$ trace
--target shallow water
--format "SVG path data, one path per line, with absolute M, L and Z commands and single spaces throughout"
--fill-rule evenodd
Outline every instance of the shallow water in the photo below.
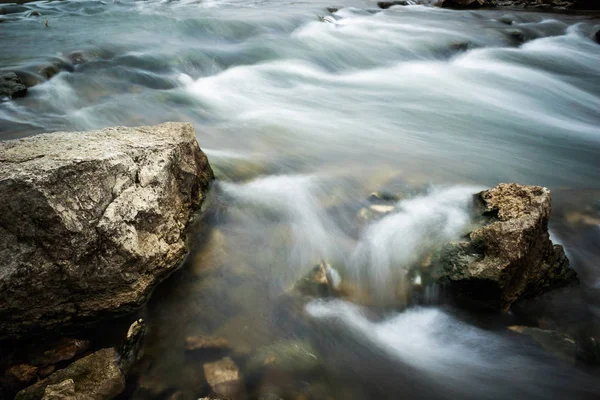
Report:
M 151 327 L 141 374 L 125 398 L 167 398 L 177 392 L 194 399 L 210 392 L 203 378 L 204 356 L 184 351 L 185 338 L 198 334 L 227 337 L 244 375 L 245 394 L 276 393 L 286 398 L 447 398 L 500 399 L 597 398 L 600 394 L 597 371 L 567 364 L 506 327 L 521 321 L 510 315 L 488 317 L 465 314 L 446 304 L 436 291 L 424 293 L 426 306 L 412 306 L 402 286 L 411 280 L 398 266 L 415 263 L 442 242 L 459 237 L 470 229 L 469 195 L 504 180 L 548 186 L 553 192 L 554 210 L 551 226 L 554 239 L 564 245 L 581 279 L 581 290 L 555 297 L 534 322 L 544 321 L 549 314 L 565 323 L 567 332 L 597 331 L 600 314 L 600 111 L 600 46 L 589 38 L 600 28 L 600 20 L 585 16 L 509 11 L 454 11 L 422 6 L 396 7 L 383 11 L 369 1 L 347 1 L 342 5 L 321 1 L 63 1 L 30 3 L 0 17 L 0 66 L 37 82 L 23 99 L 0 102 L 0 139 L 17 138 L 44 131 L 93 129 L 107 126 L 151 124 L 170 120 L 191 121 L 218 177 L 204 213 L 192 234 L 192 250 L 183 268 L 156 291 L 145 313 Z M 286 296 L 287 290 L 322 259 L 334 265 L 344 279 L 359 285 L 362 295 L 350 301 L 299 303 Z M 266 374 L 251 374 L 247 366 L 257 348 L 292 341 L 310 345 L 319 366 L 309 370 L 272 369 Z M 358 217 L 372 191 L 383 190 L 403 195 L 392 214 L 371 223 Z

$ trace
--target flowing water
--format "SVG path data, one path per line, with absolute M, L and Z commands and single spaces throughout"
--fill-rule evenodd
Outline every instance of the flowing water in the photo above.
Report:
M 599 371 L 566 362 L 506 327 L 523 322 L 512 315 L 477 315 L 457 310 L 430 287 L 416 303 L 406 297 L 406 285 L 420 284 L 421 276 L 410 276 L 399 267 L 421 262 L 433 248 L 470 231 L 469 198 L 474 192 L 505 181 L 548 186 L 553 192 L 554 206 L 551 227 L 554 240 L 564 244 L 581 281 L 581 288 L 556 294 L 530 315 L 536 325 L 551 320 L 573 335 L 583 331 L 598 334 L 600 307 L 600 46 L 591 39 L 600 26 L 595 17 L 502 10 L 454 11 L 418 5 L 380 10 L 373 1 L 280 0 L 132 1 L 75 0 L 30 3 L 23 6 L 4 6 L 0 21 L 0 68 L 17 72 L 33 86 L 25 98 L 0 103 L 0 139 L 17 138 L 45 131 L 93 129 L 116 125 L 153 124 L 170 120 L 191 122 L 217 176 L 203 214 L 191 232 L 191 251 L 182 269 L 156 290 L 144 314 L 151 327 L 139 376 L 124 397 L 140 399 L 197 398 L 211 392 L 203 377 L 203 364 L 225 354 L 207 355 L 185 350 L 186 337 L 210 335 L 228 339 L 245 384 L 234 398 L 336 399 L 413 398 L 507 399 L 600 398 Z M 323 259 L 335 267 L 343 280 L 353 282 L 361 294 L 349 300 L 299 302 L 290 295 L 290 287 Z M 364 217 L 371 191 L 399 193 L 392 213 L 373 220 Z M 254 364 L 276 360 L 266 373 Z

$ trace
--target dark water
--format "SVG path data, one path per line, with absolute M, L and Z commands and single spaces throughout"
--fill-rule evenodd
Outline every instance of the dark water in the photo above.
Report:
M 192 250 L 183 268 L 156 291 L 144 315 L 151 325 L 141 374 L 125 397 L 140 398 L 199 398 L 211 391 L 203 378 L 203 363 L 229 354 L 240 368 L 245 388 L 236 398 L 273 394 L 296 399 L 446 398 L 495 399 L 600 398 L 598 370 L 565 362 L 506 327 L 525 322 L 513 315 L 477 316 L 458 311 L 430 292 L 428 306 L 406 306 L 406 287 L 421 278 L 404 276 L 401 266 L 411 265 L 436 246 L 469 230 L 468 199 L 473 192 L 506 181 L 549 186 L 555 199 L 551 229 L 556 241 L 563 243 L 581 279 L 581 288 L 559 293 L 531 307 L 526 322 L 576 335 L 597 334 L 600 304 L 600 46 L 590 39 L 600 27 L 600 20 L 585 16 L 503 11 L 460 12 L 421 6 L 397 7 L 381 12 L 373 2 L 269 1 L 60 1 L 31 3 L 0 16 L 0 66 L 36 84 L 22 100 L 0 102 L 0 139 L 17 138 L 45 131 L 90 129 L 114 125 L 152 124 L 169 120 L 191 121 L 217 175 L 204 216 L 192 233 Z M 348 281 L 362 288 L 364 301 L 300 301 L 289 295 L 289 287 L 324 258 Z M 373 223 L 357 217 L 372 191 L 384 189 L 404 195 L 393 213 Z M 210 335 L 228 338 L 233 351 L 209 355 L 184 350 L 187 336 Z M 269 368 L 252 368 L 264 350 L 290 362 Z M 332 15 L 326 7 L 341 8 Z

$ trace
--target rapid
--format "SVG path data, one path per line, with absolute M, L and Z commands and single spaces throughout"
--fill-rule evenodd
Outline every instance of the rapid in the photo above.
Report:
M 226 337 L 240 359 L 250 358 L 253 350 L 275 343 L 309 343 L 319 365 L 302 369 L 308 361 L 294 355 L 295 370 L 285 366 L 266 377 L 245 376 L 248 397 L 331 399 L 596 399 L 600 397 L 599 370 L 567 363 L 506 327 L 522 323 L 512 315 L 481 315 L 454 308 L 435 290 L 426 292 L 418 305 L 398 294 L 398 286 L 421 279 L 398 270 L 397 266 L 418 262 L 435 247 L 470 232 L 469 202 L 473 193 L 506 181 L 551 188 L 554 208 L 550 228 L 555 242 L 563 244 L 581 283 L 578 291 L 558 294 L 551 310 L 539 310 L 541 320 L 549 314 L 573 327 L 600 331 L 600 45 L 591 38 L 600 27 L 598 17 L 508 10 L 454 11 L 419 4 L 380 10 L 374 1 L 284 0 L 128 1 L 71 0 L 27 3 L 0 17 L 0 70 L 19 71 L 35 84 L 24 98 L 0 102 L 0 140 L 19 138 L 42 132 L 86 130 L 118 125 L 147 125 L 168 121 L 191 122 L 218 178 L 190 235 L 191 250 L 182 268 L 157 288 L 143 314 L 150 326 L 144 361 L 136 382 L 123 398 L 166 399 L 176 393 L 199 397 L 207 391 L 201 382 L 204 359 L 185 350 L 186 337 L 202 334 Z M 323 260 L 335 267 L 342 279 L 357 282 L 365 301 L 317 299 L 301 305 L 287 297 L 291 286 Z M 372 192 L 401 193 L 392 212 L 374 221 L 359 218 Z

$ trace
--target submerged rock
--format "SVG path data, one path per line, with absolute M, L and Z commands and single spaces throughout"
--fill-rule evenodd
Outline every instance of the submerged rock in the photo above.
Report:
M 112 399 L 120 394 L 125 388 L 125 378 L 140 357 L 140 344 L 145 330 L 143 320 L 138 320 L 131 325 L 124 343 L 119 349 L 113 348 L 106 348 L 95 352 L 72 363 L 63 369 L 58 370 L 46 378 L 19 392 L 15 398 L 17 400 L 30 400 L 73 399 L 82 400 L 92 399 L 97 400 Z
M 322 297 L 328 297 L 333 296 L 339 293 L 341 281 L 341 277 L 337 271 L 328 264 L 323 262 L 316 266 L 303 278 L 294 286 L 294 289 L 300 293 L 307 296 Z
M 20 79 L 14 72 L 0 72 L 0 98 L 12 98 L 21 97 L 26 96 L 27 88 Z
M 99 131 L 44 134 L 14 141 L 0 142 L 0 335 L 17 335 L 35 329 L 44 329 L 107 315 L 132 311 L 143 303 L 153 287 L 178 266 L 186 252 L 185 233 L 190 215 L 200 207 L 213 176 L 206 157 L 198 145 L 191 124 L 166 123 L 156 126 L 132 128 L 118 127 Z
M 77 393 L 81 393 L 95 399 L 111 399 L 115 397 L 123 391 L 125 387 L 125 378 L 123 373 L 119 367 L 119 356 L 114 347 L 100 350 L 73 363 L 67 367 L 54 373 L 47 378 L 23 390 L 17 394 L 15 400 L 38 400 L 43 397 L 47 387 L 53 385 L 56 389 L 56 385 L 60 384 L 69 379 L 73 381 Z
M 381 1 L 377 3 L 378 7 L 382 9 L 387 9 L 393 6 L 405 6 L 410 5 L 415 3 L 407 0 L 397 0 L 395 1 Z
M 537 186 L 525 186 L 513 184 L 500 184 L 493 189 L 481 192 L 474 197 L 481 215 L 489 220 L 487 224 L 471 232 L 466 240 L 451 243 L 442 249 L 439 260 L 438 279 L 447 283 L 460 298 L 474 301 L 486 307 L 497 309 L 507 309 L 517 300 L 537 295 L 556 287 L 563 286 L 576 279 L 576 274 L 570 267 L 562 246 L 552 244 L 548 231 L 548 221 L 551 210 L 550 190 Z
M 233 397 L 241 391 L 241 384 L 238 367 L 230 357 L 226 357 L 218 361 L 204 364 L 203 367 L 204 373 L 206 380 L 212 389 L 214 393 L 224 396 L 233 396 Z
M 259 373 L 263 370 L 271 368 L 280 371 L 291 373 L 306 374 L 317 370 L 321 365 L 317 352 L 309 342 L 298 340 L 292 340 L 288 341 L 281 341 L 259 349 L 251 356 L 246 364 L 246 371 L 251 375 Z
M 229 343 L 227 339 L 223 338 L 216 337 L 200 336 L 191 336 L 186 338 L 185 345 L 186 351 L 209 350 L 214 350 L 225 349 L 229 347 Z
M 42 367 L 57 363 L 63 361 L 67 361 L 72 359 L 88 350 L 90 343 L 86 340 L 81 340 L 73 338 L 63 338 L 52 345 L 40 355 L 34 357 L 32 361 L 34 365 Z
M 561 334 L 555 331 L 523 326 L 510 326 L 509 329 L 513 332 L 529 336 L 534 341 L 545 350 L 566 362 L 570 363 L 574 363 L 576 358 L 576 352 L 577 346 L 575 341 L 567 335 Z

